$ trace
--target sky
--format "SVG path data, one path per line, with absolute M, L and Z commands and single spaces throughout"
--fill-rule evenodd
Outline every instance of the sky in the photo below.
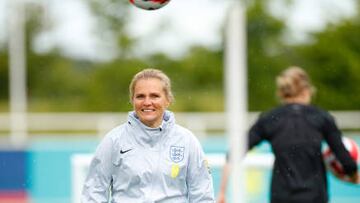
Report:
M 134 37 L 139 39 L 137 46 L 138 53 L 144 54 L 159 51 L 163 52 L 175 57 L 180 56 L 185 53 L 188 47 L 193 44 L 204 45 L 210 47 L 216 47 L 221 45 L 220 27 L 225 19 L 226 15 L 234 0 L 171 0 L 166 6 L 158 10 L 152 11 L 147 11 L 134 7 L 130 10 L 131 14 L 131 18 L 127 28 L 129 33 Z M 96 39 L 91 30 L 96 29 L 94 19 L 85 3 L 86 0 L 24 0 L 35 2 L 44 2 L 48 12 L 44 19 L 44 23 L 52 21 L 56 22 L 56 27 L 42 34 L 36 41 L 36 50 L 45 52 L 54 47 L 58 47 L 63 51 L 65 55 L 80 58 L 103 59 L 111 58 L 113 51 L 110 41 L 104 42 Z M 285 19 L 294 39 L 303 40 L 306 32 L 322 29 L 326 22 L 336 21 L 336 19 L 353 15 L 355 11 L 352 0 L 294 0 L 295 4 L 292 8 L 286 9 L 281 5 L 282 0 L 273 0 L 272 11 L 275 16 Z M 10 0 L 0 0 L 0 43 L 4 46 L 6 41 L 7 33 L 6 34 L 7 5 Z M 160 30 L 159 27 L 163 26 L 165 22 L 171 22 L 167 29 Z

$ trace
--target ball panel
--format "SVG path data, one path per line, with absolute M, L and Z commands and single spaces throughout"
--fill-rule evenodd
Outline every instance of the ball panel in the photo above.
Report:
M 351 140 L 350 139 L 350 143 L 351 147 L 350 147 L 352 150 L 350 152 L 351 157 L 357 162 L 359 162 L 359 157 L 360 159 L 359 154 L 359 148 L 355 141 Z
M 147 10 L 155 10 L 161 8 L 169 3 L 170 0 L 129 0 L 129 2 L 139 8 Z

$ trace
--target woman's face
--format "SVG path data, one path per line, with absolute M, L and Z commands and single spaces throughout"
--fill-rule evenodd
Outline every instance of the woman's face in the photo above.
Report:
M 142 123 L 149 127 L 157 127 L 161 125 L 164 112 L 166 110 L 170 103 L 164 91 L 163 84 L 159 79 L 155 78 L 149 78 L 147 79 L 141 79 L 137 81 L 134 89 L 134 94 L 132 99 L 133 107 L 137 115 Z

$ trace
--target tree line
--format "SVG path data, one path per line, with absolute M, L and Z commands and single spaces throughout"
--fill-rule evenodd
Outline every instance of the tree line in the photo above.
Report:
M 124 31 L 128 16 L 128 9 L 125 1 L 107 0 L 100 1 L 92 0 L 88 2 L 98 22 L 99 30 L 111 32 L 118 49 L 116 60 L 101 62 L 65 57 L 57 48 L 46 53 L 38 53 L 31 47 L 35 38 L 43 29 L 40 23 L 41 9 L 35 6 L 30 7 L 26 24 L 27 62 L 27 86 L 29 111 L 34 112 L 57 111 L 127 111 L 131 109 L 128 93 L 128 86 L 133 75 L 141 69 L 151 67 L 162 69 L 171 77 L 175 96 L 175 102 L 170 109 L 177 111 L 224 111 L 224 105 L 224 52 L 223 47 L 211 48 L 197 45 L 193 45 L 183 57 L 175 59 L 161 53 L 155 53 L 140 57 L 135 55 L 134 45 L 137 39 L 133 38 Z M 308 71 L 317 89 L 314 104 L 332 110 L 360 110 L 360 105 L 360 59 L 359 55 L 360 45 L 360 14 L 326 26 L 323 30 L 309 34 L 309 40 L 303 43 L 293 44 L 287 42 L 286 35 L 286 26 L 284 21 L 271 15 L 267 5 L 269 1 L 255 0 L 247 3 L 247 27 L 248 102 L 250 111 L 261 111 L 269 109 L 278 104 L 275 94 L 275 77 L 283 69 L 290 65 L 298 65 Z M 6 46 L 0 46 L 0 111 L 4 112 L 8 111 L 9 90 L 8 71 L 8 55 Z M 105 36 L 99 31 L 100 38 Z M 219 31 L 224 36 L 224 30 Z

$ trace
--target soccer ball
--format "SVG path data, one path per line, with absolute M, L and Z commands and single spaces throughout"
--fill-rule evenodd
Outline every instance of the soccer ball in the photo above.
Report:
M 171 0 L 129 0 L 131 4 L 135 5 L 136 7 L 147 10 L 155 10 L 161 8 L 167 4 Z
M 341 164 L 337 159 L 333 153 L 327 145 L 323 151 L 323 156 L 325 163 L 326 166 L 330 171 L 332 173 L 337 177 L 341 179 L 346 181 L 350 179 L 344 172 L 343 168 Z M 359 148 L 355 141 L 347 137 L 343 137 L 342 140 L 344 144 L 346 149 L 349 151 L 350 155 L 355 162 L 358 163 L 360 162 L 360 153 Z

